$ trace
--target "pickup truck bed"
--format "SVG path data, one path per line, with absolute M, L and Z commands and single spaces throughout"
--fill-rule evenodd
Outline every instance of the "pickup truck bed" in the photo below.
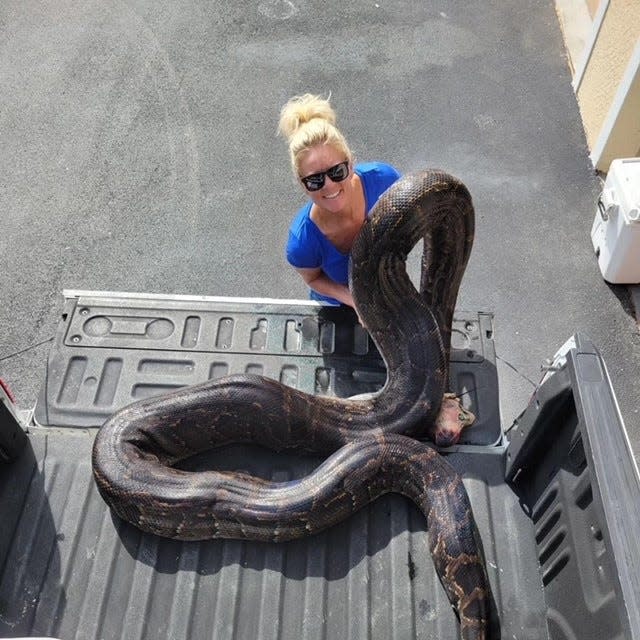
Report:
M 229 373 L 255 371 L 313 393 L 347 396 L 374 391 L 385 383 L 384 363 L 351 312 L 302 302 L 76 292 L 66 292 L 63 314 L 47 366 L 45 384 L 29 423 L 27 444 L 14 461 L 0 466 L 0 636 L 40 635 L 70 638 L 283 638 L 458 638 L 458 624 L 436 576 L 427 547 L 424 518 L 410 502 L 397 495 L 383 497 L 342 524 L 308 539 L 281 544 L 218 540 L 187 544 L 146 535 L 113 516 L 98 494 L 92 478 L 90 452 L 97 428 L 111 412 L 133 400 Z M 443 452 L 463 477 L 482 538 L 504 639 L 640 639 L 638 516 L 635 512 L 640 492 L 637 473 L 604 365 L 590 341 L 578 335 L 556 359 L 553 368 L 507 436 L 502 435 L 491 314 L 457 314 L 451 362 L 451 385 L 478 418 L 458 446 Z M 238 469 L 279 480 L 305 475 L 321 461 L 237 445 L 192 460 L 190 466 Z

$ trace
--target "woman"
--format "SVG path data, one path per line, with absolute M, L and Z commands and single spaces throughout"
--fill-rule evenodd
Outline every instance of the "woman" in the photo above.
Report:
M 310 298 L 328 303 L 348 305 L 355 309 L 354 302 L 348 287 L 348 268 L 349 254 L 355 239 L 367 215 L 379 198 L 400 176 L 397 170 L 388 164 L 373 162 L 353 165 L 353 156 L 344 137 L 335 126 L 335 113 L 328 100 L 307 93 L 293 98 L 282 108 L 278 130 L 288 139 L 291 162 L 294 174 L 311 200 L 301 208 L 291 224 L 286 250 L 287 260 L 302 277 L 310 289 Z M 441 446 L 456 444 L 463 428 L 473 423 L 475 416 L 465 408 L 455 394 L 445 393 L 436 423 L 435 440 Z
M 344 137 L 336 127 L 335 113 L 328 100 L 308 93 L 291 99 L 281 110 L 279 129 L 288 139 L 290 156 L 294 174 L 311 200 L 300 209 L 290 227 L 286 251 L 288 261 L 302 277 L 310 289 L 310 298 L 332 304 L 343 304 L 354 307 L 353 299 L 348 287 L 348 264 L 351 247 L 367 215 L 382 193 L 401 176 L 396 169 L 387 164 L 376 162 L 353 165 L 353 156 Z

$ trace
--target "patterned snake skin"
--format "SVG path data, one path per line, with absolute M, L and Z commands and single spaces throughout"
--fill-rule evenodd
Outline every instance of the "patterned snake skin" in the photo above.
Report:
M 467 639 L 498 638 L 491 622 L 491 594 L 478 533 L 464 486 L 458 474 L 434 449 L 414 438 L 425 437 L 447 445 L 451 436 L 435 427 L 447 380 L 452 318 L 458 290 L 473 242 L 474 214 L 469 191 L 457 179 L 434 170 L 404 176 L 376 204 L 353 246 L 350 273 L 351 286 L 358 311 L 389 369 L 387 383 L 377 395 L 364 400 L 314 397 L 260 376 L 236 375 L 185 388 L 171 394 L 142 400 L 117 412 L 100 429 L 93 448 L 93 471 L 101 496 L 120 517 L 147 532 L 181 540 L 228 538 L 282 542 L 321 531 L 344 519 L 384 493 L 397 492 L 413 500 L 426 516 L 430 549 L 436 570 L 460 621 L 460 637 Z M 195 454 L 231 443 L 257 443 L 277 451 L 292 450 L 328 456 L 323 464 L 304 479 L 278 483 L 243 474 L 210 470 L 191 472 L 174 468 L 177 463 Z M 421 238 L 424 242 L 420 293 L 413 287 L 405 268 L 407 254 Z

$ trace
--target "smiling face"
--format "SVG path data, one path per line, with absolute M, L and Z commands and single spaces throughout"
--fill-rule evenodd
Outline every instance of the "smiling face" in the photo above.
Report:
M 317 206 L 327 211 L 335 213 L 347 208 L 351 200 L 353 173 L 349 164 L 349 174 L 343 181 L 335 182 L 329 177 L 325 175 L 324 186 L 316 191 L 309 191 L 305 187 L 305 191 Z M 343 153 L 331 146 L 326 144 L 312 147 L 300 156 L 298 168 L 299 176 L 303 177 L 323 172 L 347 160 Z

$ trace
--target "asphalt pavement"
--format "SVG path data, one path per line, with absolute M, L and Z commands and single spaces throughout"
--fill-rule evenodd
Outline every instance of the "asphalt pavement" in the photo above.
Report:
M 405 172 L 425 167 L 440 167 L 460 177 L 472 192 L 477 212 L 476 241 L 457 307 L 494 312 L 503 426 L 507 428 L 528 401 L 544 362 L 577 330 L 597 343 L 607 364 L 634 450 L 640 453 L 640 339 L 628 288 L 603 282 L 588 236 L 601 184 L 591 164 L 553 2 L 474 0 L 467 2 L 265 0 L 215 3 L 190 0 L 70 1 L 7 0 L 0 7 L 0 326 L 0 375 L 9 382 L 22 408 L 33 406 L 42 381 L 49 345 L 61 312 L 62 288 L 232 296 L 306 297 L 305 285 L 286 263 L 282 252 L 290 219 L 305 198 L 291 177 L 284 141 L 275 135 L 279 110 L 289 96 L 308 91 L 332 96 L 342 129 L 360 160 L 385 160 Z

